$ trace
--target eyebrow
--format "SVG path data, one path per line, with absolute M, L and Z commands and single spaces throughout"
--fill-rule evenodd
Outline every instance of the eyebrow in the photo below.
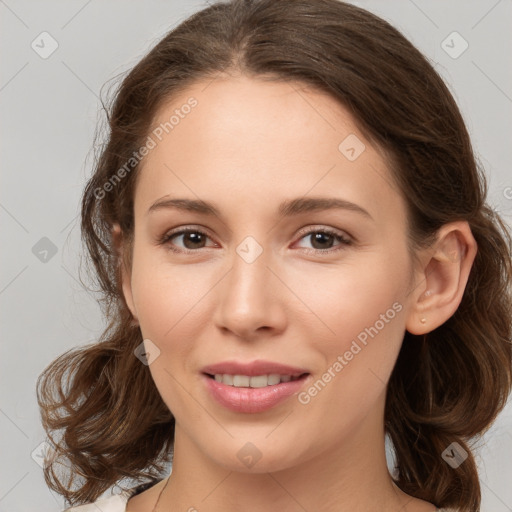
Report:
M 328 197 L 303 197 L 290 200 L 286 200 L 279 205 L 278 211 L 279 217 L 290 217 L 294 215 L 316 211 L 323 211 L 337 209 L 352 211 L 360 214 L 373 220 L 369 212 L 360 206 L 344 199 Z M 190 211 L 211 216 L 221 217 L 220 211 L 211 203 L 206 201 L 181 198 L 171 198 L 164 196 L 151 205 L 146 214 L 159 210 L 171 208 L 186 211 Z

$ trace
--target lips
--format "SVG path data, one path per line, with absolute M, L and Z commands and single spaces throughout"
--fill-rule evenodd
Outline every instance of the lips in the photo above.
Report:
M 291 396 L 298 393 L 310 376 L 309 372 L 305 369 L 268 361 L 257 360 L 249 363 L 244 363 L 229 361 L 206 366 L 202 370 L 204 383 L 212 398 L 218 403 L 229 410 L 240 413 L 258 413 L 273 408 Z M 266 385 L 260 385 L 266 380 Z

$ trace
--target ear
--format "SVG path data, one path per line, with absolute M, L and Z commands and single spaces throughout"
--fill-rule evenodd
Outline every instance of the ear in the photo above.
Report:
M 112 228 L 112 239 L 116 253 L 118 264 L 118 278 L 120 281 L 125 302 L 134 318 L 134 325 L 138 325 L 138 319 L 135 308 L 133 298 L 131 282 L 131 269 L 127 263 L 126 252 L 132 248 L 127 247 L 120 225 L 116 222 Z
M 442 226 L 438 232 L 437 240 L 434 245 L 424 250 L 419 259 L 422 263 L 416 278 L 414 288 L 410 295 L 410 307 L 405 328 L 412 334 L 420 335 L 431 331 L 440 326 L 454 314 L 461 301 L 477 251 L 477 244 L 466 221 L 458 221 Z

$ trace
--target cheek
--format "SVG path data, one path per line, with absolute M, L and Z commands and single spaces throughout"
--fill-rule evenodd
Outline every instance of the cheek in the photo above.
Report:
M 379 397 L 384 390 L 397 358 L 401 345 L 405 328 L 405 304 L 408 262 L 405 252 L 383 252 L 367 255 L 364 265 L 355 264 L 338 268 L 332 275 L 316 275 L 313 287 L 310 281 L 303 280 L 303 287 L 309 282 L 308 304 L 322 322 L 314 320 L 315 332 L 328 334 L 314 337 L 316 348 L 324 360 L 324 368 L 320 368 L 320 382 L 304 398 L 304 402 L 315 401 L 318 408 L 322 402 L 356 411 L 367 409 Z M 317 395 L 325 398 L 316 399 Z
M 200 339 L 205 318 L 211 318 L 211 314 L 205 310 L 207 303 L 204 299 L 206 282 L 191 270 L 180 269 L 165 265 L 143 265 L 140 259 L 141 265 L 134 269 L 132 284 L 133 295 L 143 338 L 155 344 L 159 351 L 159 355 L 149 366 L 149 370 L 162 399 L 177 419 L 185 417 L 193 421 L 201 422 L 200 412 L 194 400 L 184 391 L 184 387 L 189 389 L 191 382 L 185 379 L 195 378 L 193 363 L 194 340 Z
M 169 263 L 164 250 L 157 250 L 153 248 L 140 248 L 134 254 L 132 277 L 132 291 L 134 303 L 144 336 L 148 338 L 162 341 L 173 337 L 173 333 L 183 325 L 191 326 L 190 317 L 197 315 L 197 307 L 208 286 L 208 279 L 205 280 L 204 272 L 196 271 L 193 265 L 173 265 Z
M 294 292 L 308 306 L 310 315 L 317 317 L 303 322 L 305 328 L 313 327 L 323 340 L 340 349 L 359 334 L 376 323 L 379 330 L 390 332 L 389 324 L 401 324 L 402 319 L 397 310 L 402 310 L 407 284 L 407 263 L 406 258 L 382 251 L 351 258 L 337 267 L 323 268 L 313 274 L 309 271 L 288 276 L 289 282 L 293 282 Z M 305 309 L 298 304 L 297 308 Z
M 321 354 L 324 363 L 310 385 L 298 397 L 298 408 L 304 421 L 304 444 L 308 442 L 308 432 L 318 424 L 318 418 L 327 418 L 322 424 L 322 443 L 327 448 L 331 442 L 355 431 L 369 413 L 378 415 L 383 404 L 387 385 L 398 355 L 403 337 L 404 309 L 399 300 L 394 300 L 393 287 L 386 289 L 386 293 L 376 293 L 372 286 L 365 288 L 361 285 L 354 294 L 341 294 L 336 308 L 330 309 L 330 302 L 324 308 L 322 317 L 337 334 L 319 341 L 314 348 L 317 353 Z

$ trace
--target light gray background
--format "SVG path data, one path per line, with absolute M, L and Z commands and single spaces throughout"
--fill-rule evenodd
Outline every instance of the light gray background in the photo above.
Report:
M 2 182 L 0 192 L 0 217 L 2 237 L 0 285 L 1 341 L 1 399 L 0 416 L 1 450 L 0 512 L 55 511 L 63 509 L 63 499 L 47 490 L 40 467 L 30 455 L 45 438 L 35 397 L 36 378 L 49 362 L 70 347 L 94 341 L 102 330 L 103 322 L 93 297 L 82 289 L 77 278 L 80 252 L 78 218 L 80 193 L 91 170 L 93 136 L 100 106 L 98 97 L 101 86 L 116 74 L 132 67 L 168 30 L 203 6 L 205 2 L 177 0 L 127 1 L 30 1 L 0 0 L 0 39 L 3 50 L 0 83 Z M 449 85 L 462 110 L 478 154 L 490 177 L 489 202 L 511 222 L 512 210 L 512 182 L 510 150 L 512 98 L 511 41 L 512 1 L 508 0 L 456 1 L 397 0 L 389 1 L 370 0 L 354 2 L 384 17 L 400 30 L 429 57 Z M 512 512 L 512 407 L 510 403 L 484 438 L 478 456 L 483 495 L 482 512 Z M 30 46 L 46 30 L 60 45 L 48 59 L 42 59 Z M 455 30 L 468 42 L 468 49 L 456 59 L 446 53 L 441 44 Z M 56 246 L 56 255 L 48 253 L 46 263 L 31 250 L 45 236 Z M 453 53 L 461 50 L 462 39 L 446 40 Z

